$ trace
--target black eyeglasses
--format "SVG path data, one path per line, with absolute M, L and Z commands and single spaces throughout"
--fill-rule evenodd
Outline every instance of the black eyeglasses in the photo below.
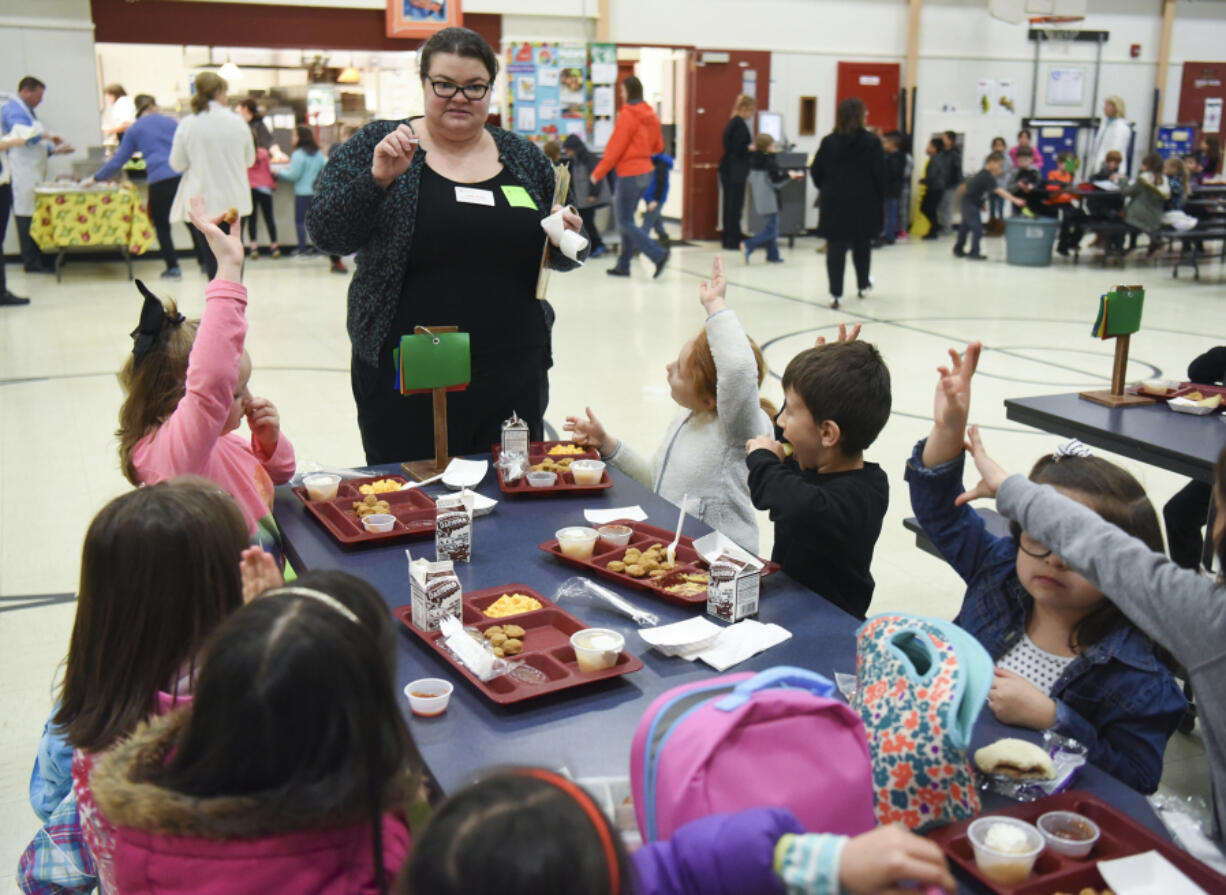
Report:
M 482 100 L 490 89 L 490 84 L 471 84 L 462 86 L 443 80 L 431 81 L 432 90 L 437 97 L 447 99 L 453 98 L 457 92 L 463 93 L 464 97 L 471 101 Z
M 1030 536 L 1024 530 L 1018 536 L 1017 541 L 1019 549 L 1031 557 L 1038 559 L 1044 559 L 1051 555 L 1053 551 Z

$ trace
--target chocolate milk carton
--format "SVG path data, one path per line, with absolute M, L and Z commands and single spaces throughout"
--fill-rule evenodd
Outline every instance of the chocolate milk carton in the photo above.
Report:
M 472 499 L 470 495 L 467 500 L 460 494 L 440 496 L 436 502 L 436 561 L 470 562 L 472 549 Z
M 462 588 L 450 561 L 432 563 L 424 559 L 410 560 L 411 614 L 413 625 L 424 632 L 438 630 L 444 618 L 451 617 L 462 619 Z
M 733 622 L 758 614 L 760 570 L 752 565 L 723 553 L 709 565 L 707 613 L 726 621 Z
M 528 424 L 522 420 L 513 412 L 512 417 L 502 424 L 501 441 L 501 449 L 502 453 L 511 452 L 516 452 L 527 458 L 529 451 L 529 431 Z

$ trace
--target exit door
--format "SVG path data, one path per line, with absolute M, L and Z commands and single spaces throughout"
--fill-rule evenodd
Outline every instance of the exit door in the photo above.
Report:
M 682 234 L 684 239 L 714 239 L 718 237 L 719 203 L 718 166 L 723 153 L 723 132 L 732 115 L 733 106 L 738 95 L 745 91 L 754 96 L 759 109 L 769 108 L 770 51 L 701 50 L 690 50 L 690 83 L 687 92 L 688 146 L 684 167 L 685 212 L 682 222 Z
M 900 67 L 899 63 L 841 62 L 837 63 L 837 97 L 834 109 L 837 116 L 837 105 L 847 98 L 856 97 L 865 102 L 867 109 L 867 127 L 879 127 L 884 132 L 900 129 L 899 102 Z

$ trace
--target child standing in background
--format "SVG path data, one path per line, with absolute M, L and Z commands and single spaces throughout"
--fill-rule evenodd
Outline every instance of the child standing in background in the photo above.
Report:
M 652 156 L 653 171 L 651 180 L 642 197 L 647 206 L 642 223 L 642 229 L 649 233 L 654 231 L 660 244 L 665 246 L 669 245 L 669 236 L 662 223 L 663 206 L 668 197 L 670 182 L 670 173 L 674 166 L 674 157 L 662 152 Z
M 895 131 L 883 135 L 883 144 L 885 167 L 884 194 L 884 222 L 882 235 L 874 246 L 895 244 L 899 231 L 899 205 L 906 178 L 906 155 L 901 150 L 901 135 Z
M 1001 172 L 996 178 L 996 186 L 1008 191 L 1013 167 L 1011 156 L 1006 152 L 1007 146 L 1004 138 L 999 136 L 993 139 L 991 146 L 991 153 L 1001 155 Z M 1004 219 L 1004 204 L 1006 197 L 994 192 L 988 197 L 989 203 L 989 221 Z
M 753 506 L 768 511 L 776 529 L 771 559 L 802 584 L 859 619 L 864 619 L 875 587 L 869 566 L 888 503 L 888 479 L 881 467 L 862 458 L 889 418 L 891 403 L 890 373 L 876 347 L 856 340 L 858 326 L 847 337 L 841 325 L 839 341 L 805 350 L 790 361 L 782 378 L 786 401 L 778 421 L 794 451 L 787 457 L 782 444 L 768 436 L 753 437 L 745 446 Z
M 910 486 L 912 507 L 925 533 L 968 586 L 956 622 L 987 648 L 997 666 L 987 704 L 999 721 L 1036 730 L 1052 729 L 1085 745 L 1088 760 L 1145 794 L 1155 791 L 1161 776 L 1165 746 L 1186 711 L 1186 701 L 1154 643 L 1123 616 L 1107 594 L 1065 565 L 1065 553 L 1057 554 L 1030 529 L 1015 528 L 1012 537 L 994 537 L 967 503 L 981 493 L 961 487 L 971 382 L 982 346 L 973 342 L 962 357 L 951 349 L 951 365 L 939 368 L 931 433 L 916 445 L 904 474 Z M 1030 479 L 1054 486 L 1161 553 L 1162 539 L 1156 512 L 1134 477 L 1074 442 L 1035 463 Z
M 271 169 L 271 158 L 269 150 L 259 144 L 256 128 L 252 126 L 251 131 L 256 154 L 256 162 L 247 170 L 252 200 L 252 214 L 242 222 L 248 226 L 250 245 L 250 258 L 255 261 L 260 255 L 258 239 L 258 217 L 262 211 L 270 242 L 270 256 L 275 259 L 282 257 L 278 244 L 273 204 L 276 181 Z
M 778 191 L 791 180 L 804 178 L 803 172 L 784 172 L 779 169 L 774 152 L 774 141 L 770 134 L 760 133 L 755 140 L 755 149 L 750 153 L 748 185 L 751 200 L 755 212 L 763 218 L 763 229 L 740 244 L 748 264 L 754 249 L 764 246 L 768 263 L 782 263 L 778 248 L 778 224 L 779 210 Z
M 1000 152 L 993 152 L 988 157 L 982 170 L 965 183 L 959 186 L 961 196 L 960 221 L 953 253 L 957 257 L 966 257 L 972 260 L 987 260 L 980 250 L 980 243 L 983 232 L 982 210 L 984 198 L 989 196 L 1003 200 L 1007 199 L 1019 208 L 1025 204 L 1022 200 L 1013 196 L 997 183 L 1003 171 L 1004 157 Z M 963 251 L 968 232 L 971 236 L 970 254 Z
M 305 125 L 296 127 L 294 148 L 289 169 L 278 170 L 277 177 L 294 183 L 295 205 L 295 224 L 298 242 L 296 255 L 307 255 L 316 253 L 314 247 L 309 244 L 305 228 L 305 219 L 314 199 L 316 181 L 326 164 L 326 156 L 321 150 L 310 127 Z M 348 270 L 338 255 L 329 255 L 332 273 L 344 273 Z
M 672 399 L 684 409 L 670 425 L 650 464 L 622 441 L 608 433 L 589 407 L 585 419 L 569 415 L 564 426 L 577 442 L 597 446 L 603 459 L 678 506 L 686 494 L 691 498 L 685 509 L 750 552 L 758 550 L 758 530 L 743 462 L 745 439 L 772 432 L 773 409 L 758 393 L 767 369 L 759 351 L 742 327 L 735 312 L 725 305 L 726 280 L 720 256 L 714 258 L 710 282 L 700 286 L 700 300 L 708 315 L 703 330 L 681 348 L 679 356 L 666 367 Z
M 186 474 L 202 475 L 233 494 L 246 518 L 249 534 L 279 556 L 277 529 L 271 514 L 274 485 L 289 481 L 295 470 L 294 447 L 281 431 L 278 410 L 268 399 L 250 395 L 251 358 L 243 348 L 247 327 L 245 316 L 247 292 L 239 281 L 243 256 L 240 227 L 226 234 L 218 226 L 221 218 L 206 218 L 202 199 L 194 197 L 190 212 L 193 223 L 204 235 L 219 265 L 218 277 L 207 285 L 205 311 L 200 321 L 186 321 L 171 301 L 166 306 L 147 290 L 132 354 L 119 375 L 126 397 L 120 411 L 119 446 L 121 468 L 132 485 L 150 484 Z M 245 417 L 252 434 L 249 440 L 233 434 Z
M 927 240 L 937 240 L 940 234 L 939 213 L 947 179 L 947 166 L 941 138 L 933 138 L 925 148 L 928 160 L 922 182 L 925 188 L 919 211 L 930 223 L 929 231 L 922 239 Z

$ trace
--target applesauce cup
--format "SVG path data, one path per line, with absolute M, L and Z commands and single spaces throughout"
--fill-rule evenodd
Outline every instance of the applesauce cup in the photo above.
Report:
M 614 666 L 625 643 L 624 635 L 607 628 L 589 628 L 575 632 L 570 639 L 581 672 L 593 672 L 605 670 Z
M 972 845 L 976 864 L 983 875 L 1000 884 L 1008 886 L 1018 885 L 1030 877 L 1035 863 L 1045 844 L 1044 839 L 1035 826 L 1024 821 L 1001 815 L 979 817 L 969 825 L 967 832 Z M 998 824 L 1016 828 L 1024 835 L 1026 842 L 1024 849 L 1014 852 L 1007 852 L 988 847 L 986 841 L 989 831 Z
M 576 485 L 595 485 L 601 482 L 606 464 L 602 461 L 589 459 L 580 459 L 572 462 L 569 469 Z
M 588 527 L 567 527 L 557 531 L 555 535 L 562 553 L 567 557 L 579 560 L 590 560 L 593 556 L 598 533 L 595 529 Z
M 336 474 L 321 474 L 308 475 L 303 478 L 303 485 L 306 487 L 309 499 L 313 501 L 321 501 L 335 499 L 337 495 L 341 476 Z

